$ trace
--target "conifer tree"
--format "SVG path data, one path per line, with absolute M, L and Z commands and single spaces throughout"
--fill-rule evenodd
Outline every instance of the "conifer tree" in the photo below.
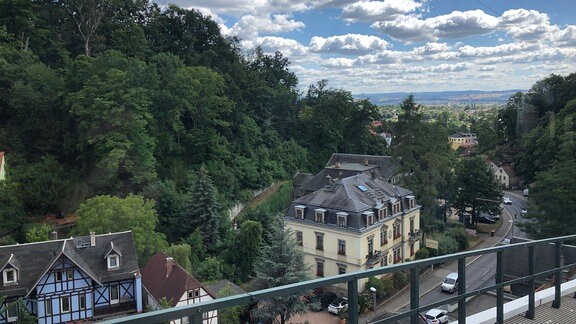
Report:
M 268 245 L 262 245 L 259 257 L 256 261 L 254 267 L 255 274 L 254 285 L 255 289 L 263 289 L 277 287 L 298 282 L 304 281 L 309 279 L 307 274 L 308 268 L 304 262 L 302 252 L 296 249 L 296 244 L 293 233 L 290 229 L 285 228 L 282 221 L 278 221 L 267 235 L 267 241 L 272 243 Z M 283 324 L 295 315 L 304 313 L 307 310 L 305 304 L 298 295 L 287 296 L 272 298 L 259 303 L 258 307 L 255 311 L 255 315 L 260 319 L 266 319 Z

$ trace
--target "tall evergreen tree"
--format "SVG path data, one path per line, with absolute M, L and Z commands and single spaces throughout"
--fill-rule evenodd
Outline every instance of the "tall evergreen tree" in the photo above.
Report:
M 234 263 L 237 269 L 238 277 L 241 281 L 246 281 L 252 273 L 253 269 L 253 264 L 257 257 L 259 252 L 262 239 L 262 225 L 255 221 L 244 221 L 241 225 L 238 233 L 234 240 Z
M 212 180 L 208 174 L 206 169 L 203 165 L 198 172 L 196 179 L 189 190 L 190 198 L 187 210 L 190 216 L 194 221 L 201 232 L 203 238 L 203 242 L 208 252 L 216 252 L 219 246 L 221 237 L 221 225 L 223 216 L 221 214 L 221 206 L 218 200 L 218 193 L 212 182 Z
M 458 188 L 454 195 L 452 206 L 457 209 L 460 213 L 472 211 L 472 220 L 475 225 L 478 212 L 484 211 L 490 213 L 499 213 L 503 194 L 499 184 L 494 176 L 492 172 L 482 158 L 478 157 L 473 158 L 461 160 L 457 165 L 456 170 L 456 177 L 454 187 Z
M 254 269 L 255 273 L 254 286 L 257 289 L 263 289 L 277 287 L 306 280 L 309 279 L 307 275 L 308 269 L 304 262 L 302 252 L 296 249 L 297 245 L 293 233 L 289 228 L 285 228 L 283 222 L 279 221 L 267 235 L 267 241 L 272 243 L 268 245 L 262 245 L 259 258 L 255 262 Z M 255 312 L 258 318 L 265 319 L 284 324 L 295 315 L 304 313 L 306 310 L 306 305 L 298 295 L 287 296 L 272 298 L 266 301 L 260 302 Z

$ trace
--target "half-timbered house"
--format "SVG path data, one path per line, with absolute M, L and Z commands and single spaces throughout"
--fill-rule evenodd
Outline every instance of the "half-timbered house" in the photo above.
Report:
M 0 246 L 0 294 L 2 301 L 0 305 L 0 323 L 15 322 L 20 315 L 16 304 L 25 305 L 30 314 L 37 317 L 39 323 L 57 323 L 87 320 L 94 320 L 142 311 L 142 298 L 141 279 L 131 231 L 88 236 L 16 245 Z
M 175 307 L 193 304 L 215 299 L 200 282 L 191 275 L 172 258 L 164 253 L 160 252 L 152 257 L 148 263 L 142 270 L 142 280 L 146 297 L 145 301 L 150 308 L 155 309 L 160 309 L 167 306 Z M 217 311 L 208 311 L 203 314 L 203 324 L 213 324 L 218 323 Z M 170 324 L 180 324 L 189 323 L 189 317 L 171 321 Z

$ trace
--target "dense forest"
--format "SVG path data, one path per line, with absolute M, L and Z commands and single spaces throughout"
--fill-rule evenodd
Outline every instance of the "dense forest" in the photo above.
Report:
M 334 152 L 399 156 L 402 160 L 403 186 L 415 192 L 421 205 L 424 229 L 441 219 L 438 200 L 449 201 L 455 196 L 457 153 L 450 151 L 446 138 L 450 131 L 458 131 L 443 113 L 435 121 L 423 117 L 422 108 L 411 95 L 398 105 L 398 121 L 384 123 L 380 131 L 390 131 L 395 135 L 391 148 L 369 128 L 372 121 L 382 119 L 379 108 L 366 99 L 356 101 L 348 90 L 331 88 L 325 79 L 309 86 L 302 92 L 288 59 L 279 52 L 268 54 L 259 49 L 246 53 L 239 46 L 238 39 L 223 37 L 216 23 L 199 12 L 172 6 L 162 8 L 145 0 L 61 0 L 0 0 L 0 151 L 5 151 L 9 178 L 0 185 L 0 231 L 3 243 L 24 242 L 34 236 L 28 225 L 48 214 L 79 214 L 78 235 L 99 226 L 97 210 L 105 207 L 114 218 L 135 210 L 140 217 L 108 226 L 101 231 L 138 229 L 145 239 L 138 246 L 141 263 L 157 249 L 169 249 L 175 255 L 185 255 L 179 261 L 210 277 L 219 274 L 242 281 L 250 278 L 252 263 L 234 259 L 239 248 L 254 261 L 259 243 L 271 227 L 265 211 L 249 213 L 233 234 L 224 211 L 230 205 L 250 199 L 253 191 L 293 177 L 297 171 L 318 172 Z M 534 189 L 531 198 L 539 211 L 529 229 L 536 237 L 572 233 L 576 223 L 571 211 L 575 209 L 574 192 L 574 119 L 576 112 L 576 74 L 565 76 L 553 75 L 536 83 L 528 93 L 516 93 L 501 110 L 485 116 L 467 116 L 469 130 L 479 133 L 479 152 L 488 158 L 511 161 Z M 538 118 L 537 127 L 520 132 L 517 117 L 528 104 L 536 108 Z M 235 263 L 234 270 L 224 267 Z

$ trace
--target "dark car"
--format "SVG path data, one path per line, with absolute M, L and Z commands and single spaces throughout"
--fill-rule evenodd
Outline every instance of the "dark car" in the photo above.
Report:
M 478 222 L 480 223 L 491 224 L 495 224 L 496 222 L 496 220 L 491 217 L 484 215 L 478 217 Z

